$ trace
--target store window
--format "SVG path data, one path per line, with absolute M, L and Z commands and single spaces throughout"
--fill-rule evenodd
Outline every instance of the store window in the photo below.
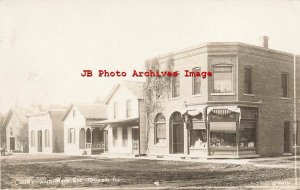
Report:
M 158 114 L 155 119 L 155 143 L 161 144 L 165 144 L 166 142 L 166 121 L 165 117 L 161 114 Z
M 195 118 L 193 119 L 192 120 L 193 124 L 193 128 L 190 132 L 190 148 L 193 149 L 201 149 L 206 148 L 207 139 L 206 130 L 204 122 L 196 118 Z
M 214 66 L 213 69 L 214 74 L 213 90 L 214 93 L 232 93 L 233 91 L 232 74 L 232 66 Z
M 236 122 L 211 122 L 210 125 L 210 136 L 211 140 L 210 145 L 211 147 L 222 148 L 232 148 L 236 147 Z

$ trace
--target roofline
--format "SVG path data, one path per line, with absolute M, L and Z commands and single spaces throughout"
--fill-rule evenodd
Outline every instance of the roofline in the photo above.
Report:
M 170 53 L 161 54 L 157 56 L 153 57 L 151 57 L 147 60 L 155 59 L 159 59 L 157 60 L 163 59 L 168 57 L 193 51 L 199 49 L 208 47 L 210 45 L 228 45 L 245 46 L 251 48 L 258 49 L 269 52 L 280 54 L 284 54 L 288 55 L 293 56 L 293 55 L 300 56 L 300 54 L 291 53 L 273 49 L 267 48 L 265 48 L 261 46 L 249 44 L 241 42 L 205 42 L 207 43 L 203 43 L 199 44 L 186 48 L 169 52 Z

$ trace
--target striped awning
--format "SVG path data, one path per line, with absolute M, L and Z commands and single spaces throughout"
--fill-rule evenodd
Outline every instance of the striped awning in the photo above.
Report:
M 239 108 L 236 106 L 211 106 L 213 107 L 208 107 L 207 110 L 207 114 L 213 113 L 217 115 L 223 116 L 228 115 L 234 112 L 235 113 L 240 113 L 240 108 Z

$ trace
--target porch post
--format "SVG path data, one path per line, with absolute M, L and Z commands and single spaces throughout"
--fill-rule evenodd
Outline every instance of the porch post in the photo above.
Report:
M 240 129 L 239 125 L 240 123 L 239 122 L 239 118 L 240 114 L 238 112 L 236 120 L 236 139 L 237 153 L 236 155 L 238 156 L 239 154 L 239 127 Z

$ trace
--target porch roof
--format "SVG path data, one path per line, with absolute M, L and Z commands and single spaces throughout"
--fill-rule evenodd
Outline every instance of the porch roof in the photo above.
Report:
M 92 123 L 97 125 L 102 124 L 102 125 L 105 124 L 121 125 L 137 125 L 139 122 L 139 118 L 128 118 L 124 119 L 118 119 L 104 120 Z

